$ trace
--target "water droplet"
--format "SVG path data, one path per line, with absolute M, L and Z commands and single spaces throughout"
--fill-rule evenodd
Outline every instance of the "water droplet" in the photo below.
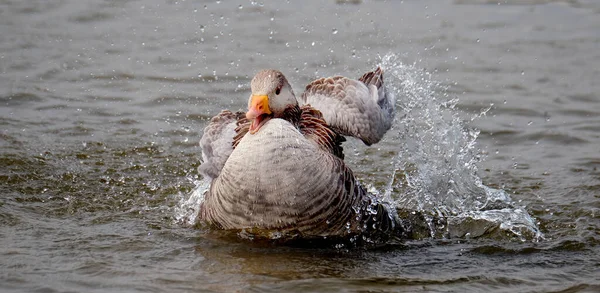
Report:
M 523 70 L 521 73 L 522 77 L 525 73 Z
M 334 35 L 338 33 L 338 31 L 335 27 L 332 31 L 332 35 L 333 33 Z
M 240 4 L 238 7 L 238 9 L 241 9 L 239 10 L 243 9 L 243 5 Z

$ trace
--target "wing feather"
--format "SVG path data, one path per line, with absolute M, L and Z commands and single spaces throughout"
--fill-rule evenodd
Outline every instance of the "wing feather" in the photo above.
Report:
M 300 99 L 304 104 L 308 104 L 321 111 L 326 123 L 341 134 L 353 136 L 362 140 L 365 144 L 370 145 L 379 141 L 391 126 L 395 115 L 395 103 L 394 96 L 385 89 L 383 78 L 383 71 L 380 67 L 374 71 L 366 73 L 357 80 L 339 76 L 318 79 L 308 84 Z
M 203 162 L 198 168 L 199 173 L 204 176 L 213 179 L 218 176 L 225 163 L 233 150 L 234 137 L 236 136 L 236 129 L 240 120 L 246 119 L 244 113 L 240 112 L 234 113 L 228 110 L 224 110 L 212 118 L 208 126 L 204 129 L 204 133 L 200 141 L 200 145 L 202 149 L 202 154 Z

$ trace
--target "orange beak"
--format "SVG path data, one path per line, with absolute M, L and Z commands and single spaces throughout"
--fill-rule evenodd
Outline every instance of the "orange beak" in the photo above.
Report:
M 261 126 L 266 122 L 267 115 L 273 114 L 272 113 L 269 107 L 269 100 L 267 95 L 252 95 L 249 105 L 248 111 L 246 114 L 247 119 L 251 120 L 251 123 L 249 131 L 252 134 L 256 133 Z
M 251 120 L 263 114 L 271 114 L 271 111 L 269 107 L 269 100 L 267 95 L 252 95 L 251 100 L 249 104 L 249 108 L 247 114 L 246 112 L 246 117 Z

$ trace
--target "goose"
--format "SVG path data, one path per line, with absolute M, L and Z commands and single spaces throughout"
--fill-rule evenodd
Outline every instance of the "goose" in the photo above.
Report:
M 362 140 L 366 145 L 377 143 L 390 128 L 395 114 L 393 95 L 386 90 L 383 79 L 383 70 L 379 67 L 357 79 L 338 76 L 317 79 L 306 86 L 304 93 L 298 99 L 283 73 L 272 69 L 259 71 L 252 79 L 247 113 L 224 110 L 210 120 L 200 141 L 203 161 L 198 172 L 212 181 L 199 210 L 198 221 L 220 229 L 250 232 L 257 236 L 297 239 L 317 239 L 354 237 L 362 235 L 383 235 L 395 227 L 395 217 L 377 197 L 368 193 L 345 163 L 342 145 L 348 135 Z

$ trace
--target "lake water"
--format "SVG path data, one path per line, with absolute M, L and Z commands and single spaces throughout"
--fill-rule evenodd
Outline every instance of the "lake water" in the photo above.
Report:
M 3 0 L 0 9 L 0 292 L 596 292 L 600 291 L 600 5 L 598 1 L 500 1 L 474 0 L 434 1 L 147 1 Z M 365 185 L 388 200 L 415 231 L 411 237 L 376 248 L 284 247 L 227 238 L 189 224 L 206 183 L 196 172 L 201 160 L 198 141 L 209 119 L 223 109 L 245 109 L 251 76 L 263 67 L 283 70 L 298 94 L 314 78 L 339 74 L 355 78 L 379 65 L 386 69 L 386 82 L 397 94 L 397 122 L 383 142 L 368 148 L 353 139 L 344 144 L 348 163 Z

